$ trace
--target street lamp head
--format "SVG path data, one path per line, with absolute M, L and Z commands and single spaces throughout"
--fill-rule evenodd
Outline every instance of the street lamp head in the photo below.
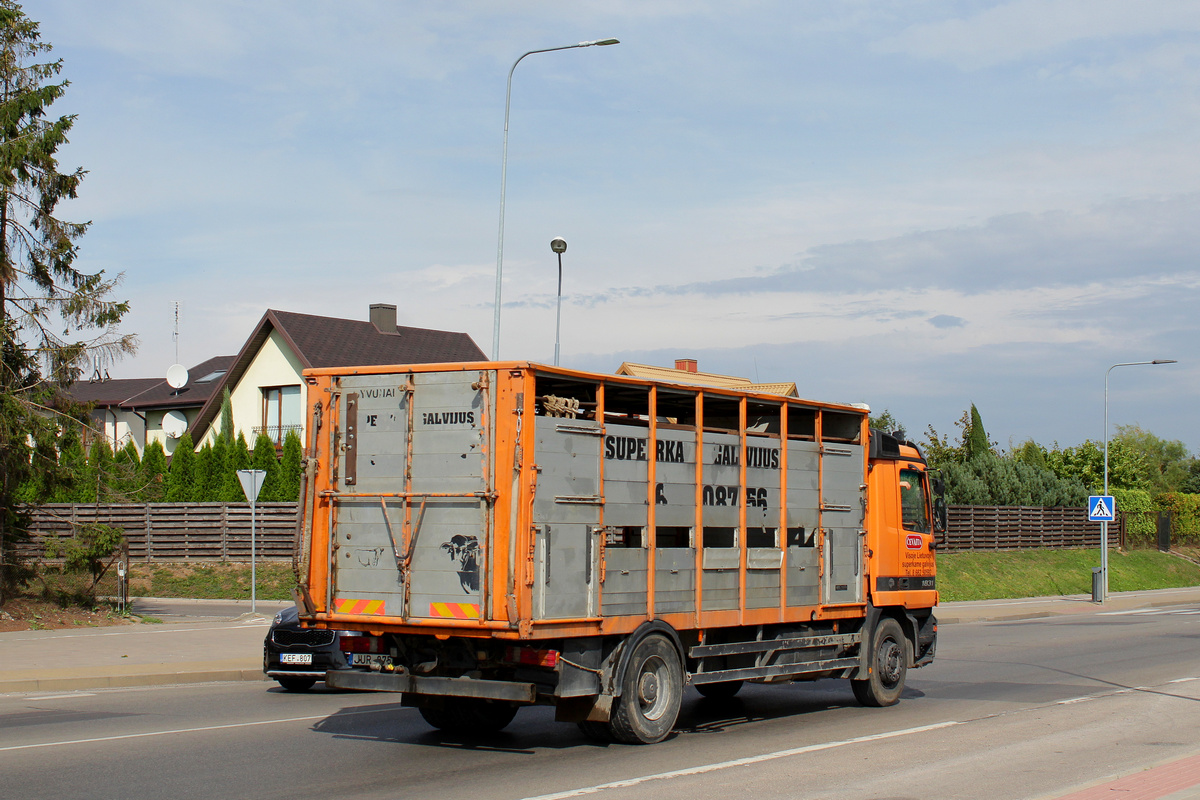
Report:
M 1150 363 L 1154 365 L 1169 364 L 1177 363 L 1177 361 L 1172 359 L 1156 359 Z
M 562 237 L 557 237 L 551 240 L 550 246 L 553 252 L 560 254 L 566 251 L 567 247 L 567 242 Z
M 599 40 L 589 41 L 579 43 L 578 47 L 597 46 L 602 46 L 615 45 L 620 43 L 618 39 L 612 38 Z

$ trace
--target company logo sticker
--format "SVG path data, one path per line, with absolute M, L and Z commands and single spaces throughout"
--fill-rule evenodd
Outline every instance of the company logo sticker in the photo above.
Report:
M 906 537 L 906 547 L 911 550 L 918 550 L 922 548 L 923 544 L 923 538 L 918 534 L 908 534 Z

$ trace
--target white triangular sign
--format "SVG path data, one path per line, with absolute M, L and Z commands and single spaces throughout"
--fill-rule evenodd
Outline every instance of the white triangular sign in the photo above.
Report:
M 246 497 L 249 502 L 254 503 L 260 493 L 266 472 L 263 470 L 238 470 L 237 475 Z
M 1095 503 L 1091 510 L 1090 515 L 1095 518 L 1112 518 L 1114 514 L 1107 504 L 1105 495 L 1097 498 Z

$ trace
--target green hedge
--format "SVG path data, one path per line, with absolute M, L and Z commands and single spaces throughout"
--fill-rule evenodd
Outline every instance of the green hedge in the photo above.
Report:
M 1113 488 L 1109 489 L 1116 502 L 1117 510 L 1124 516 L 1126 528 L 1126 546 L 1135 547 L 1155 546 L 1157 530 L 1156 521 L 1156 510 L 1152 497 L 1148 491 L 1137 489 L 1125 489 Z
M 1200 544 L 1200 495 L 1174 492 L 1159 494 L 1153 499 L 1156 510 L 1170 513 L 1172 517 L 1172 544 Z

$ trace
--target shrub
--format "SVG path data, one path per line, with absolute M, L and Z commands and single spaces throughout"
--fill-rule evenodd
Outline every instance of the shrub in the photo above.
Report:
M 1111 488 L 1110 491 L 1115 500 L 1118 513 L 1125 519 L 1126 540 L 1127 546 L 1154 546 L 1157 530 L 1154 505 L 1150 493 L 1142 489 Z
M 1200 543 L 1200 494 L 1191 494 L 1175 492 L 1169 492 L 1155 496 L 1153 504 L 1156 510 L 1170 513 L 1172 520 L 1172 544 L 1185 543 L 1193 544 Z

